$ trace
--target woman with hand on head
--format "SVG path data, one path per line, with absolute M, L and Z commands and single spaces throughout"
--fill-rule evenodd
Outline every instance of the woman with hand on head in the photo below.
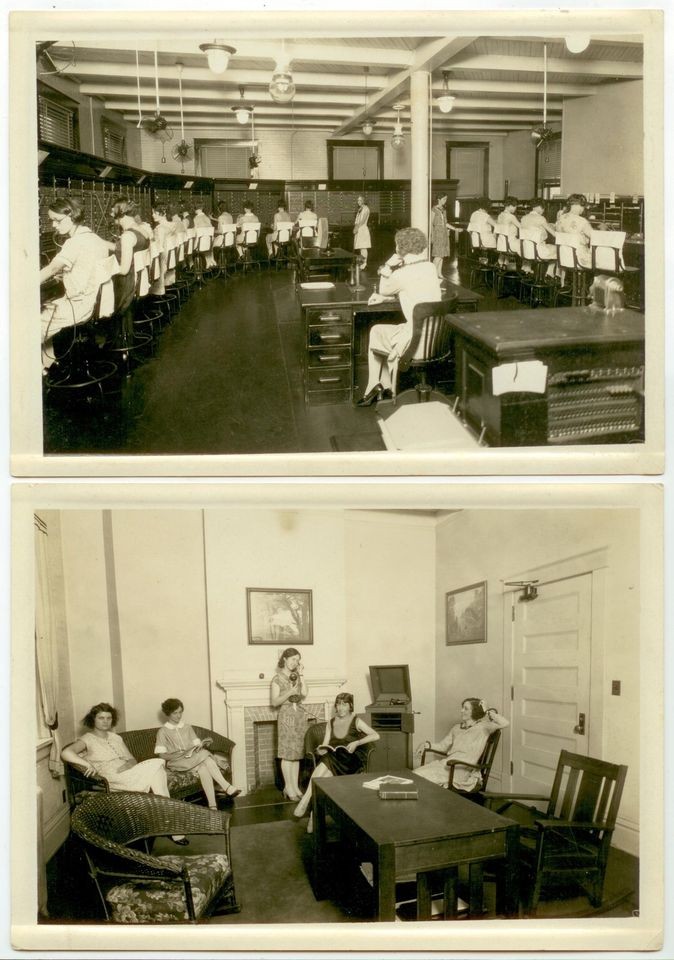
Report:
M 210 809 L 217 809 L 215 790 L 216 784 L 227 798 L 234 798 L 240 794 L 241 790 L 235 788 L 224 778 L 214 757 L 206 748 L 209 741 L 202 742 L 197 736 L 193 728 L 182 721 L 184 705 L 178 698 L 169 698 L 161 704 L 161 709 L 167 720 L 157 733 L 155 753 L 166 761 L 167 768 L 172 771 L 195 771 L 201 782 Z
M 62 758 L 82 770 L 86 776 L 100 776 L 106 779 L 111 791 L 150 792 L 161 796 L 170 797 L 164 760 L 159 758 L 137 762 L 120 736 L 113 731 L 118 719 L 118 712 L 111 704 L 103 702 L 92 707 L 82 721 L 88 731 L 61 751 Z M 183 836 L 171 836 L 172 840 L 180 845 L 186 845 L 190 842 Z
M 275 676 L 271 682 L 271 705 L 279 708 L 277 724 L 277 755 L 281 760 L 281 766 L 284 782 L 284 795 L 290 800 L 299 800 L 301 795 L 299 784 L 300 761 L 304 755 L 304 738 L 306 730 L 306 714 L 300 703 L 307 695 L 307 686 L 303 674 L 300 652 L 291 646 L 284 650 L 279 659 Z
M 442 267 L 444 258 L 449 255 L 449 237 L 447 224 L 446 209 L 447 196 L 443 194 L 436 199 L 436 203 L 432 210 L 431 241 L 431 256 L 439 278 L 443 279 Z
M 454 725 L 443 740 L 437 743 L 426 742 L 416 750 L 419 756 L 425 748 L 447 755 L 444 759 L 431 762 L 415 769 L 416 774 L 442 786 L 448 786 L 448 776 L 447 759 L 461 760 L 471 764 L 477 763 L 491 733 L 497 729 L 509 727 L 509 721 L 497 712 L 495 708 L 487 707 L 485 701 L 475 698 L 467 698 L 462 702 L 460 723 Z M 460 765 L 455 767 L 453 783 L 456 789 L 468 792 L 475 788 L 480 779 L 478 771 Z
M 350 693 L 343 692 L 338 694 L 335 700 L 335 716 L 327 723 L 323 742 L 316 752 L 321 759 L 314 771 L 310 782 L 300 802 L 294 811 L 294 815 L 299 818 L 304 816 L 312 797 L 312 783 L 315 778 L 353 774 L 362 771 L 365 758 L 359 748 L 379 740 L 381 736 L 354 713 L 354 700 Z M 311 818 L 307 830 L 311 832 Z

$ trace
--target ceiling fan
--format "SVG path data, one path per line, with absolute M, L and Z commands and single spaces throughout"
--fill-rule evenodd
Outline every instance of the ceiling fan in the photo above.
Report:
M 162 163 L 167 163 L 164 150 L 166 142 L 173 139 L 173 131 L 168 121 L 161 113 L 159 93 L 158 59 L 156 46 L 154 55 L 155 71 L 156 110 L 153 116 L 141 117 L 140 106 L 140 83 L 139 72 L 137 72 L 139 115 L 139 127 L 152 138 L 162 143 Z M 138 69 L 138 54 L 136 50 L 137 71 Z

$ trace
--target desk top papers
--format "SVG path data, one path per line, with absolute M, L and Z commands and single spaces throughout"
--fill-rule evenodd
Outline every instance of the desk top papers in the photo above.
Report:
M 301 283 L 300 286 L 302 289 L 313 290 L 319 290 L 332 289 L 336 286 L 333 282 L 323 281 L 310 281 Z
M 385 775 L 374 780 L 363 783 L 364 788 L 378 791 L 381 786 L 394 786 L 399 787 L 413 784 L 413 780 L 394 776 L 392 775 Z
M 547 366 L 539 360 L 530 360 L 503 364 L 492 368 L 492 390 L 495 397 L 506 393 L 517 392 L 529 392 L 544 394 L 546 389 Z

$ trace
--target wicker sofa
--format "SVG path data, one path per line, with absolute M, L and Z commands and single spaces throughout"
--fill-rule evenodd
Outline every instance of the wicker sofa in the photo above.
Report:
M 72 764 L 65 762 L 65 769 L 68 797 L 71 809 L 77 804 L 79 794 L 88 791 L 101 791 L 110 792 L 107 780 L 102 777 L 89 777 Z M 154 752 L 158 727 L 127 731 L 117 731 L 134 757 L 139 762 L 156 756 Z M 167 776 L 170 795 L 173 799 L 183 800 L 196 798 L 203 793 L 201 784 L 196 772 L 184 771 L 177 772 L 167 771 Z M 202 740 L 208 737 L 213 740 L 208 750 L 216 754 L 225 777 L 231 780 L 231 753 L 235 745 L 233 741 L 207 728 L 193 725 L 196 735 Z

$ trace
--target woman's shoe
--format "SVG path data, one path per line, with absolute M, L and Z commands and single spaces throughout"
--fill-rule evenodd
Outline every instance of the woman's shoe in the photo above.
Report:
M 183 846 L 189 845 L 189 841 L 186 836 L 178 837 L 171 836 L 170 838 L 172 842 L 178 845 Z
M 241 794 L 241 789 L 232 787 L 231 787 L 225 791 L 225 796 L 230 799 L 233 799 Z
M 382 384 L 378 383 L 355 404 L 360 407 L 370 406 L 373 402 L 381 400 L 384 393 L 384 389 Z
M 301 795 L 291 794 L 287 789 L 283 789 L 283 796 L 288 800 L 296 803 L 301 800 Z

